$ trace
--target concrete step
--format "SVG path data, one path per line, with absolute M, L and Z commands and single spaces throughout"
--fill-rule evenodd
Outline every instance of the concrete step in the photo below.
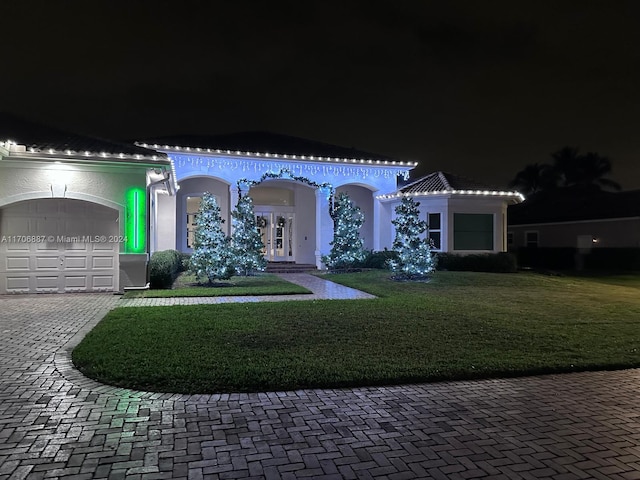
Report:
M 317 270 L 316 265 L 312 264 L 299 264 L 291 262 L 270 262 L 267 264 L 266 271 L 268 273 L 302 273 L 310 271 Z

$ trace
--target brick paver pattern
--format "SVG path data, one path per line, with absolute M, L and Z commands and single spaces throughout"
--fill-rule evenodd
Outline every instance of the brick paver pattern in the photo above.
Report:
M 70 350 L 105 314 L 120 303 L 118 296 L 103 294 L 0 296 L 0 479 L 176 478 L 335 479 L 375 478 L 406 479 L 412 478 L 461 479 L 479 478 L 624 479 L 640 478 L 640 370 L 567 374 L 523 378 L 350 389 L 293 391 L 247 394 L 186 395 L 139 392 L 101 385 L 84 377 L 71 366 Z

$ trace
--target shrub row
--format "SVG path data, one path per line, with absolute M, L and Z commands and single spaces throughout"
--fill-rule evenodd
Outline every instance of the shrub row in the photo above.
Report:
M 589 254 L 585 256 L 584 265 L 586 269 L 599 270 L 613 270 L 640 271 L 640 248 L 595 248 Z
M 437 270 L 464 271 L 489 272 L 512 273 L 517 271 L 517 264 L 515 255 L 507 253 L 462 255 L 449 253 L 434 253 L 437 257 Z M 370 251 L 360 268 L 368 268 L 383 269 L 388 268 L 388 260 L 397 259 L 397 252 L 390 250 L 385 250 L 381 251 Z
M 559 248 L 528 248 L 524 247 L 517 250 L 518 264 L 523 267 L 565 270 L 581 269 L 594 270 L 607 270 L 640 271 L 640 248 L 593 248 L 589 253 L 580 253 L 578 249 L 573 247 Z
M 384 269 L 388 268 L 386 263 L 390 260 L 398 260 L 398 253 L 395 251 L 386 249 L 382 251 L 369 251 L 365 259 L 362 263 L 361 267 L 364 268 L 380 269 Z
M 155 289 L 164 289 L 171 288 L 175 280 L 181 271 L 187 270 L 189 254 L 184 254 L 174 250 L 157 251 L 152 254 L 149 264 L 150 286 Z
M 571 270 L 576 268 L 576 260 L 577 248 L 550 248 L 524 247 L 518 249 L 517 254 L 518 265 L 522 267 L 564 270 Z
M 450 253 L 437 253 L 438 261 L 437 270 L 462 271 L 487 272 L 502 273 L 513 273 L 517 271 L 517 265 L 516 256 L 512 254 L 504 252 L 492 254 L 476 254 L 462 255 Z

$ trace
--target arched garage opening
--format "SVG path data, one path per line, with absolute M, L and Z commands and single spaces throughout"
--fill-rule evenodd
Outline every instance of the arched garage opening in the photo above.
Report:
M 0 208 L 0 294 L 21 293 L 107 292 L 119 290 L 119 253 L 120 243 L 119 212 L 115 209 L 91 202 L 65 198 L 40 198 L 11 203 Z

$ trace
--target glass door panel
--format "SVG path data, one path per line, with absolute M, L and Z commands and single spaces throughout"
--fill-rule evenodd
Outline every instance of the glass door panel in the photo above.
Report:
M 260 232 L 264 248 L 263 252 L 267 260 L 277 262 L 290 261 L 294 261 L 295 257 L 294 253 L 294 214 L 281 212 L 258 212 L 256 215 L 258 230 Z

